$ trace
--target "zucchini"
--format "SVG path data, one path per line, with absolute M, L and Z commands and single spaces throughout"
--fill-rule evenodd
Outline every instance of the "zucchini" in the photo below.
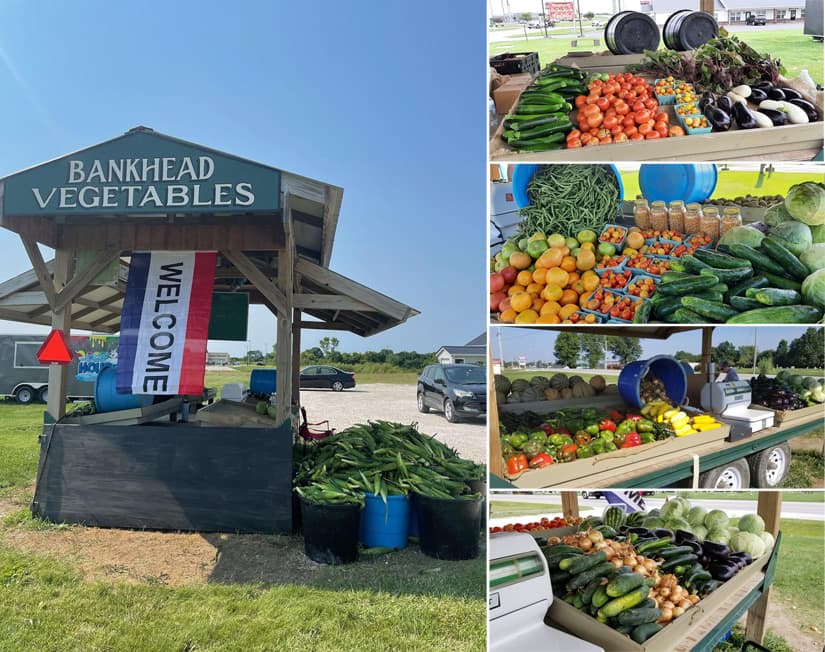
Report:
M 650 301 L 644 301 L 636 310 L 632 321 L 636 324 L 645 324 L 649 322 L 653 307 Z
M 573 576 L 568 582 L 566 586 L 569 591 L 575 591 L 579 589 L 583 589 L 589 582 L 596 578 L 602 578 L 607 576 L 611 571 L 615 569 L 611 562 L 605 561 L 588 570 Z
M 565 584 L 571 577 L 570 573 L 555 569 L 557 570 L 550 570 L 550 579 L 552 584 Z
M 686 271 L 697 274 L 703 269 L 709 269 L 712 267 L 690 254 L 684 254 L 680 259 L 682 263 L 685 267 Z
M 637 607 L 635 608 L 652 608 L 657 607 L 657 604 L 655 600 L 651 598 L 648 598 Z
M 656 607 L 652 608 L 648 607 L 639 607 L 627 610 L 618 614 L 617 621 L 622 625 L 632 625 L 637 626 L 646 623 L 657 622 L 662 615 L 662 611 Z
M 577 609 L 581 610 L 584 606 L 583 598 L 581 593 L 577 592 L 573 594 L 573 600 L 571 604 Z
M 692 552 L 677 557 L 671 558 L 664 562 L 659 567 L 660 571 L 669 571 L 679 566 L 682 566 L 686 564 L 691 565 L 697 561 L 697 555 Z
M 684 307 L 714 322 L 724 322 L 729 318 L 737 314 L 737 310 L 727 306 L 720 302 L 718 303 L 693 296 L 683 296 L 680 301 Z
M 564 560 L 559 565 L 560 569 L 568 572 L 573 575 L 583 572 L 605 561 L 607 557 L 605 552 L 602 550 L 592 554 L 574 557 Z
M 655 557 L 660 557 L 666 560 L 676 556 L 680 556 L 689 553 L 694 552 L 693 548 L 689 546 L 670 546 L 668 547 L 657 551 Z
M 762 272 L 762 275 L 767 279 L 768 283 L 763 287 L 767 286 L 795 290 L 801 293 L 801 283 L 795 280 L 790 279 L 784 276 L 777 275 L 767 272 Z
M 607 595 L 611 597 L 619 597 L 637 588 L 643 584 L 645 579 L 642 575 L 634 572 L 621 575 L 615 578 L 609 582 L 606 588 Z
M 649 592 L 649 586 L 645 583 L 639 587 L 625 594 L 610 601 L 599 609 L 598 614 L 603 617 L 608 618 L 616 616 L 623 611 L 630 609 L 642 603 L 647 599 Z
M 680 296 L 667 296 L 658 294 L 654 297 L 661 297 L 661 299 L 654 304 L 654 314 L 659 319 L 664 319 L 672 315 L 675 311 L 681 307 Z
M 643 554 L 647 552 L 666 548 L 672 546 L 672 541 L 670 537 L 664 537 L 656 539 L 650 540 L 635 546 L 636 554 Z
M 723 269 L 735 269 L 744 266 L 751 266 L 751 262 L 747 259 L 741 259 L 727 254 L 712 250 L 706 249 L 697 249 L 692 255 L 701 261 L 714 268 Z
M 613 629 L 617 632 L 625 635 L 630 636 L 633 630 L 637 626 L 633 625 L 616 625 Z
M 807 267 L 799 261 L 797 257 L 776 239 L 771 236 L 767 236 L 762 241 L 760 247 L 791 276 L 800 281 L 804 280 L 809 274 Z
M 561 561 L 565 559 L 581 556 L 574 553 L 564 552 L 558 554 L 550 556 L 546 556 L 548 568 L 553 569 L 558 569 Z
M 708 571 L 702 569 L 690 574 L 683 580 L 683 584 L 688 590 L 692 590 L 696 586 L 713 578 Z
M 605 585 L 600 585 L 596 590 L 591 600 L 593 607 L 599 608 L 606 604 L 610 599 L 605 590 Z
M 747 245 L 741 244 L 732 244 L 727 246 L 733 254 L 739 258 L 749 260 L 755 269 L 766 271 L 780 275 L 784 275 L 784 268 L 767 256 L 753 248 Z
M 560 133 L 565 133 L 572 128 L 572 124 L 568 119 L 547 125 L 538 126 L 531 129 L 522 131 L 513 129 L 506 131 L 502 134 L 504 138 L 510 142 L 514 140 L 531 140 L 537 138 L 542 138 Z
M 564 134 L 555 134 L 547 139 L 538 139 L 527 141 L 518 141 L 508 142 L 508 146 L 516 152 L 541 151 L 551 151 L 561 149 L 563 146 Z M 555 138 L 555 136 L 561 136 L 561 138 Z
M 709 301 L 720 304 L 724 303 L 724 295 L 716 290 L 712 289 L 692 294 L 691 296 Z
M 768 287 L 769 281 L 763 274 L 756 276 L 741 282 L 731 287 L 726 297 L 729 301 L 731 297 L 743 295 L 748 288 L 755 287 Z
M 719 282 L 719 279 L 713 276 L 692 276 L 689 278 L 675 280 L 668 283 L 662 283 L 657 287 L 657 292 L 666 295 L 673 295 L 682 296 L 686 294 L 691 294 L 705 290 L 708 290 Z
M 707 319 L 688 309 L 683 307 L 676 310 L 671 317 L 673 318 L 673 323 L 682 323 L 705 324 L 709 321 Z
M 755 293 L 749 298 L 754 298 L 762 304 L 770 306 L 781 306 L 799 304 L 802 300 L 800 293 L 794 290 L 786 289 L 766 288 L 760 289 L 753 289 L 749 291 Z
M 642 644 L 661 630 L 663 626 L 655 622 L 650 623 L 645 623 L 634 628 L 630 635 L 631 639 L 638 644 Z
M 755 299 L 741 296 L 731 296 L 729 300 L 731 306 L 740 312 L 764 307 L 764 304 Z
M 666 283 L 681 279 L 693 277 L 691 273 L 668 270 L 661 275 L 661 282 Z
M 790 306 L 774 306 L 746 311 L 728 319 L 726 323 L 737 324 L 746 324 L 775 323 L 790 324 L 815 323 L 822 318 L 822 310 L 813 306 L 803 305 L 794 305 Z
M 711 275 L 716 278 L 720 282 L 728 284 L 737 283 L 753 276 L 753 268 L 749 265 L 730 269 L 708 268 L 699 271 L 699 275 Z
M 540 116 L 522 119 L 513 119 L 510 115 L 505 122 L 505 127 L 510 130 L 519 131 L 527 130 L 542 126 L 551 125 L 569 119 L 567 115 L 562 113 L 548 113 L 550 114 Z

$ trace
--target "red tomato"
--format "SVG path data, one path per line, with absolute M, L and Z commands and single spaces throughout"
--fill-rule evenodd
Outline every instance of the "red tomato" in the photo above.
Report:
M 611 129 L 610 130 L 611 135 L 615 136 L 619 134 L 623 133 L 624 127 L 621 125 L 617 125 Z
M 503 276 L 499 273 L 491 273 L 490 276 L 490 292 L 491 294 L 499 292 L 504 288 L 505 282 Z
M 666 123 L 662 122 L 656 122 L 654 126 L 654 130 L 662 137 L 666 137 L 668 133 L 668 127 Z
M 583 140 L 577 139 L 568 139 L 566 142 L 566 147 L 569 148 L 580 148 L 583 146 L 582 141 Z
M 580 139 L 583 145 L 587 145 L 592 139 L 593 137 L 590 133 L 586 132 L 582 134 Z
M 629 114 L 623 118 L 622 123 L 623 126 L 627 127 L 631 126 L 635 124 L 635 116 L 631 114 Z
M 645 136 L 653 130 L 651 125 L 649 123 L 645 122 L 638 125 L 638 133 Z
M 613 142 L 611 136 L 608 136 L 603 138 L 599 138 L 599 143 L 602 144 L 608 144 Z
M 627 103 L 622 100 L 617 100 L 616 104 L 613 107 L 618 115 L 626 115 L 630 112 L 630 108 Z
M 614 135 L 613 138 L 613 142 L 618 143 L 623 142 L 627 142 L 628 140 L 628 135 L 622 132 L 619 133 Z
M 631 106 L 633 112 L 637 112 L 641 111 L 645 109 L 644 102 L 643 100 L 636 100 Z
M 574 101 L 576 109 L 577 108 L 582 108 L 585 104 L 587 97 L 583 95 L 581 95 L 576 97 Z
M 598 99 L 600 95 L 591 93 L 587 97 L 586 101 L 586 105 L 594 105 Z
M 681 126 L 677 125 L 672 125 L 669 130 L 669 135 L 672 137 L 685 136 L 685 131 Z
M 574 129 L 570 132 L 569 132 L 566 138 L 568 140 L 580 138 L 582 132 L 577 129 Z
M 615 108 L 611 105 L 604 113 L 605 117 L 611 116 L 615 116 L 616 114 Z
M 610 94 L 606 94 L 604 97 L 608 100 L 608 104 L 611 106 L 614 105 L 618 98 L 613 94 L 611 92 Z
M 630 139 L 635 141 L 638 140 L 643 140 L 644 136 L 641 134 L 637 132 L 630 136 Z
M 609 130 L 605 128 L 601 128 L 596 135 L 599 139 L 606 138 L 604 137 L 608 137 L 611 135 Z
M 655 118 L 656 122 L 665 122 L 667 125 L 669 122 L 669 115 L 664 112 L 661 111 L 656 114 Z
M 593 138 L 585 145 L 588 146 L 595 146 L 600 144 L 598 139 L 594 138 Z
M 584 115 L 588 117 L 593 115 L 600 114 L 600 109 L 594 104 L 588 102 L 588 105 L 584 107 L 582 111 Z
M 608 108 L 609 104 L 609 102 L 607 98 L 603 96 L 598 98 L 596 102 L 596 106 L 602 111 L 604 111 Z
M 634 134 L 638 133 L 638 129 L 635 124 L 629 126 L 625 126 L 624 131 L 625 134 L 629 137 L 633 135 Z
M 605 115 L 603 126 L 607 129 L 612 129 L 618 125 L 618 118 L 614 115 Z
M 592 128 L 599 127 L 603 120 L 603 115 L 600 113 L 596 113 L 598 114 L 591 115 L 587 117 L 587 124 Z
M 657 139 L 661 137 L 660 133 L 656 130 L 652 130 L 645 135 L 645 139 Z
M 640 125 L 649 121 L 651 116 L 650 111 L 646 109 L 641 109 L 643 110 L 636 111 L 634 115 L 636 123 Z
M 645 83 L 637 83 L 634 87 L 634 90 L 638 96 L 646 93 L 646 85 L 643 84 Z
M 653 111 L 657 109 L 658 109 L 658 103 L 655 99 L 651 98 L 649 98 L 644 100 L 644 105 L 648 110 Z

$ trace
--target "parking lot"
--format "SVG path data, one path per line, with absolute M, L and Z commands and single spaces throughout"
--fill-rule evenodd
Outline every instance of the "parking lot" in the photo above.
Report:
M 419 432 L 437 436 L 440 441 L 457 450 L 462 457 L 479 462 L 485 461 L 487 454 L 486 424 L 484 420 L 473 420 L 453 424 L 446 421 L 442 414 L 433 412 L 426 414 L 419 413 L 416 406 L 415 385 L 381 384 L 364 384 L 352 389 L 336 392 L 328 390 L 301 390 L 301 403 L 306 409 L 309 423 L 328 419 L 331 427 L 338 432 L 353 424 L 374 420 L 383 420 L 404 423 L 418 422 Z

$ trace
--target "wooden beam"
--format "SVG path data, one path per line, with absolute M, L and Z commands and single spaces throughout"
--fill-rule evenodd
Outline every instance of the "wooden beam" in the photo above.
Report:
M 562 491 L 561 496 L 563 515 L 566 520 L 571 520 L 579 517 L 579 513 L 578 496 L 577 492 L 571 491 Z
M 0 306 L 8 307 L 21 306 L 38 306 L 48 302 L 45 293 L 41 291 L 21 291 L 8 296 L 0 298 Z
M 52 278 L 40 251 L 36 241 L 27 236 L 20 235 L 21 239 L 42 289 L 46 296 L 48 304 L 53 308 L 55 301 L 55 282 Z
M 292 228 L 292 219 L 289 207 L 289 193 L 284 197 L 284 219 L 285 247 L 277 253 L 278 286 L 283 294 L 284 309 L 277 316 L 277 334 L 276 365 L 278 372 L 276 379 L 276 420 L 279 424 L 292 417 L 292 397 L 293 371 L 291 367 L 293 352 L 292 342 L 293 328 L 294 261 L 295 255 L 294 234 Z
M 76 273 L 73 277 L 57 295 L 54 300 L 53 309 L 58 310 L 71 303 L 111 262 L 115 258 L 120 256 L 120 249 L 110 249 L 104 251 L 92 262 L 83 269 Z
M 297 309 L 293 310 L 292 325 L 292 357 L 291 361 L 292 383 L 292 400 L 294 405 L 300 406 L 300 378 L 301 330 L 300 326 L 301 320 L 301 311 Z
M 765 522 L 765 531 L 771 533 L 775 538 L 779 530 L 781 514 L 782 496 L 781 491 L 770 490 L 758 492 L 757 513 Z M 772 587 L 768 587 L 752 606 L 748 610 L 746 626 L 746 639 L 761 644 L 766 630 L 766 617 L 771 596 Z
M 702 333 L 702 349 L 700 362 L 701 366 L 701 372 L 707 376 L 708 371 L 712 358 L 712 340 L 714 327 L 703 327 L 701 331 Z
M 349 325 L 344 323 L 340 323 L 316 321 L 302 320 L 299 325 L 303 329 L 322 330 L 351 331 L 352 327 Z
M 320 309 L 377 312 L 376 309 L 362 302 L 347 296 L 331 294 L 306 294 L 302 293 L 293 295 L 293 304 L 295 308 L 302 309 Z
M 506 469 L 502 454 L 499 424 L 498 408 L 495 390 L 494 377 L 492 363 L 492 349 L 488 347 L 488 412 L 489 434 L 489 472 L 504 479 Z
M 48 375 L 48 387 L 47 412 L 53 420 L 57 421 L 65 416 L 67 379 L 68 375 L 68 365 L 50 364 Z M 58 249 L 55 256 L 53 290 L 62 290 L 68 281 L 74 258 L 75 251 L 66 249 Z M 65 305 L 57 310 L 53 306 L 51 324 L 53 329 L 61 330 L 68 339 L 71 334 L 72 319 L 70 307 Z M 54 294 L 50 303 L 54 305 Z
M 227 250 L 220 251 L 276 308 L 279 314 L 286 314 L 288 309 L 287 304 L 286 297 L 283 291 L 270 279 L 241 251 Z
M 22 312 L 11 309 L 0 307 L 0 319 L 16 322 L 31 324 L 37 324 L 50 326 L 52 322 L 50 314 L 46 315 L 33 315 L 29 313 Z M 73 321 L 73 325 L 76 329 L 89 330 L 95 330 L 92 324 L 85 322 Z

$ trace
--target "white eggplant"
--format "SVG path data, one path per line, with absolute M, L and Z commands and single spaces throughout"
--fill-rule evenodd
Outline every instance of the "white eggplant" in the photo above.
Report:
M 750 111 L 756 121 L 759 128 L 769 128 L 774 126 L 770 118 L 766 115 L 757 110 L 758 111 Z
M 751 88 L 747 85 L 740 85 L 730 90 L 745 99 L 749 97 L 751 93 Z
M 747 104 L 747 99 L 733 90 L 726 93 L 726 96 L 730 98 L 733 102 L 737 102 Z M 739 88 L 741 87 L 736 87 Z
M 781 111 L 787 114 L 789 122 L 793 124 L 803 124 L 809 122 L 809 118 L 803 109 L 789 102 L 783 101 L 779 101 L 767 99 L 762 101 L 759 105 L 759 108 L 766 108 Z

